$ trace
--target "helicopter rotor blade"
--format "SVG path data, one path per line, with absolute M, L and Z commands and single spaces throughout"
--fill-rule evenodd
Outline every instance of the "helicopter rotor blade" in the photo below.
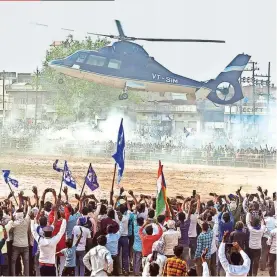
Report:
M 119 33 L 119 37 L 126 37 L 126 35 L 125 35 L 120 21 L 119 20 L 115 20 L 116 25 Z
M 92 35 L 100 36 L 107 37 L 114 39 L 118 39 L 119 37 L 114 35 L 110 35 L 95 33 L 87 32 L 87 34 Z
M 221 40 L 213 40 L 195 39 L 170 39 L 152 38 L 131 38 L 129 39 L 136 40 L 142 40 L 156 42 L 199 42 L 204 43 L 202 42 L 213 43 L 225 43 L 225 41 Z

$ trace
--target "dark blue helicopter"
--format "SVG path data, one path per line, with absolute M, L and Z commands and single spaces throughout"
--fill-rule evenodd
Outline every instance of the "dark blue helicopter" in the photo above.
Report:
M 241 87 L 238 81 L 242 72 L 250 60 L 250 55 L 241 54 L 237 55 L 232 61 L 216 78 L 205 82 L 201 82 L 175 74 L 170 71 L 159 63 L 145 51 L 143 47 L 130 41 L 140 40 L 151 41 L 184 42 L 200 42 L 225 43 L 225 41 L 215 40 L 185 39 L 173 39 L 143 38 L 127 37 L 124 33 L 120 22 L 116 19 L 116 24 L 119 32 L 119 36 L 90 33 L 94 35 L 103 36 L 119 40 L 110 46 L 104 47 L 96 51 L 81 50 L 63 59 L 50 61 L 48 65 L 55 70 L 66 75 L 109 86 L 119 88 L 123 90 L 119 97 L 120 101 L 128 98 L 127 90 L 133 90 L 155 92 L 165 92 L 182 93 L 186 94 L 188 100 L 203 100 L 207 98 L 211 101 L 217 104 L 226 105 L 232 104 L 244 98 Z M 221 88 L 223 83 L 229 83 L 229 88 Z M 230 86 L 233 86 L 233 93 L 231 93 Z

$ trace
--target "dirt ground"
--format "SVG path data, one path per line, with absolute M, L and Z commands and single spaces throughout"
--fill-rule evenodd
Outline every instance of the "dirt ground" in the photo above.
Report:
M 256 193 L 256 187 L 261 186 L 268 189 L 270 194 L 276 189 L 276 170 L 270 169 L 222 167 L 194 165 L 176 164 L 164 163 L 164 173 L 169 196 L 174 196 L 180 194 L 186 196 L 190 196 L 193 189 L 196 189 L 203 199 L 211 198 L 207 195 L 211 192 L 216 192 L 219 194 L 225 194 L 234 193 L 239 186 L 243 186 L 242 193 Z M 40 193 L 46 188 L 49 187 L 58 189 L 61 182 L 61 174 L 52 169 L 53 162 L 60 157 L 23 154 L 0 155 L 0 163 L 1 169 L 11 169 L 11 176 L 19 181 L 19 189 L 24 191 L 25 195 L 32 195 L 31 190 L 32 186 L 36 185 Z M 96 197 L 107 197 L 109 193 L 112 181 L 114 165 L 113 159 L 89 158 L 74 157 L 62 157 L 68 161 L 69 167 L 77 181 L 77 193 L 81 193 L 80 192 L 87 169 L 90 161 L 96 173 L 101 188 L 95 191 Z M 122 184 L 126 190 L 131 189 L 137 194 L 155 194 L 156 190 L 156 186 L 158 163 L 142 161 L 131 161 L 127 160 L 125 163 L 125 170 Z M 0 199 L 8 196 L 9 190 L 1 177 L 0 184 Z M 76 191 L 70 188 L 68 189 L 72 196 Z M 60 160 L 60 166 L 63 167 L 63 160 Z M 85 191 L 89 192 L 88 187 Z

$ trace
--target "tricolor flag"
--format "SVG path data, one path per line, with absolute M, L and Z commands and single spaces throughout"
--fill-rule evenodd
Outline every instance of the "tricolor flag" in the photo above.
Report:
M 116 153 L 112 156 L 114 159 L 117 165 L 118 169 L 118 180 L 117 184 L 119 185 L 120 182 L 122 178 L 124 170 L 125 151 L 125 140 L 123 124 L 123 119 L 121 119 L 121 122 L 118 133 L 117 148 L 117 149 Z
M 85 182 L 87 186 L 92 190 L 90 191 L 93 191 L 98 188 L 99 188 L 99 183 L 98 183 L 96 174 L 93 168 L 92 167 L 91 163 L 89 166 L 88 173 L 85 179 Z
M 156 217 L 161 214 L 164 214 L 166 210 L 167 211 L 170 211 L 167 201 L 166 189 L 166 185 L 165 180 L 163 173 L 163 166 L 161 163 L 161 161 L 159 161 L 159 166 L 157 184 L 157 189 L 156 208 Z
M 10 173 L 10 170 L 2 170 L 3 176 L 4 179 L 7 184 L 10 183 L 17 188 L 18 188 L 18 181 L 9 177 Z

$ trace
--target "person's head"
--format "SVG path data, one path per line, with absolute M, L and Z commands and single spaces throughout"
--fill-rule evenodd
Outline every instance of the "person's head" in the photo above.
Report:
M 180 219 L 181 222 L 185 222 L 183 221 L 187 218 L 186 217 L 185 213 L 181 212 L 178 214 L 179 221 Z
M 183 252 L 183 246 L 178 245 L 174 247 L 173 252 L 174 250 L 174 255 L 177 257 L 181 257 L 181 256 Z
M 121 204 L 119 207 L 119 211 L 123 214 L 128 210 L 126 205 L 125 204 Z
M 146 226 L 145 230 L 147 235 L 152 235 L 153 233 L 153 228 L 151 223 L 150 225 Z
M 253 201 L 253 210 L 258 211 L 259 209 L 259 203 L 255 201 L 254 203 Z
M 142 213 L 145 212 L 145 203 L 141 203 L 137 205 L 136 209 L 138 213 Z
M 228 223 L 230 220 L 230 216 L 228 212 L 224 212 L 222 216 L 223 219 L 225 223 Z
M 52 236 L 53 229 L 52 226 L 46 226 L 42 229 L 44 233 L 44 237 L 47 238 L 51 238 Z
M 203 222 L 202 227 L 201 227 L 203 232 L 207 232 L 209 227 L 208 223 L 207 222 Z
M 89 209 L 88 211 L 88 206 L 87 208 L 86 206 L 82 208 L 82 213 L 84 216 L 88 215 Z
M 175 221 L 173 220 L 168 220 L 167 223 L 168 229 L 175 229 Z
M 260 225 L 260 219 L 258 217 L 254 217 L 252 220 L 252 226 L 255 227 L 259 227 Z
M 67 248 L 71 248 L 73 244 L 73 240 L 69 238 L 69 239 L 66 240 L 66 246 Z
M 42 228 L 46 226 L 47 226 L 47 217 L 43 216 L 42 215 L 39 219 L 39 223 Z
M 209 200 L 208 202 L 207 200 L 207 207 L 213 207 L 214 205 L 214 201 L 213 200 Z
M 188 276 L 197 276 L 196 268 L 195 267 L 191 267 L 188 272 Z
M 137 220 L 137 224 L 138 226 L 142 226 L 144 223 L 144 218 L 142 217 L 138 217 Z
M 119 221 L 121 221 L 123 217 L 123 214 L 119 211 L 117 211 L 117 213 Z
M 44 210 L 48 212 L 50 212 L 52 208 L 52 203 L 48 201 L 46 201 L 44 205 Z
M 115 219 L 115 211 L 112 209 L 110 209 L 107 214 L 108 217 L 112 219 Z
M 155 262 L 151 262 L 149 266 L 149 275 L 152 276 L 158 276 L 159 274 L 159 269 L 160 271 L 159 265 Z
M 157 222 L 162 225 L 163 225 L 163 224 L 165 220 L 165 216 L 163 215 L 159 215 L 157 218 Z
M 241 257 L 240 253 L 236 252 L 232 252 L 230 256 L 230 258 L 231 264 L 236 265 L 240 265 L 241 261 Z
M 235 228 L 237 230 L 242 230 L 244 227 L 244 225 L 242 221 L 238 221 L 237 223 L 236 221 Z
M 155 210 L 151 209 L 150 211 L 149 209 L 148 216 L 151 220 L 152 219 L 155 217 Z
M 107 242 L 107 239 L 105 235 L 100 235 L 97 239 L 97 244 L 103 246 L 105 246 Z
M 99 214 L 102 215 L 103 215 L 107 214 L 107 206 L 105 204 L 101 204 L 100 210 Z

